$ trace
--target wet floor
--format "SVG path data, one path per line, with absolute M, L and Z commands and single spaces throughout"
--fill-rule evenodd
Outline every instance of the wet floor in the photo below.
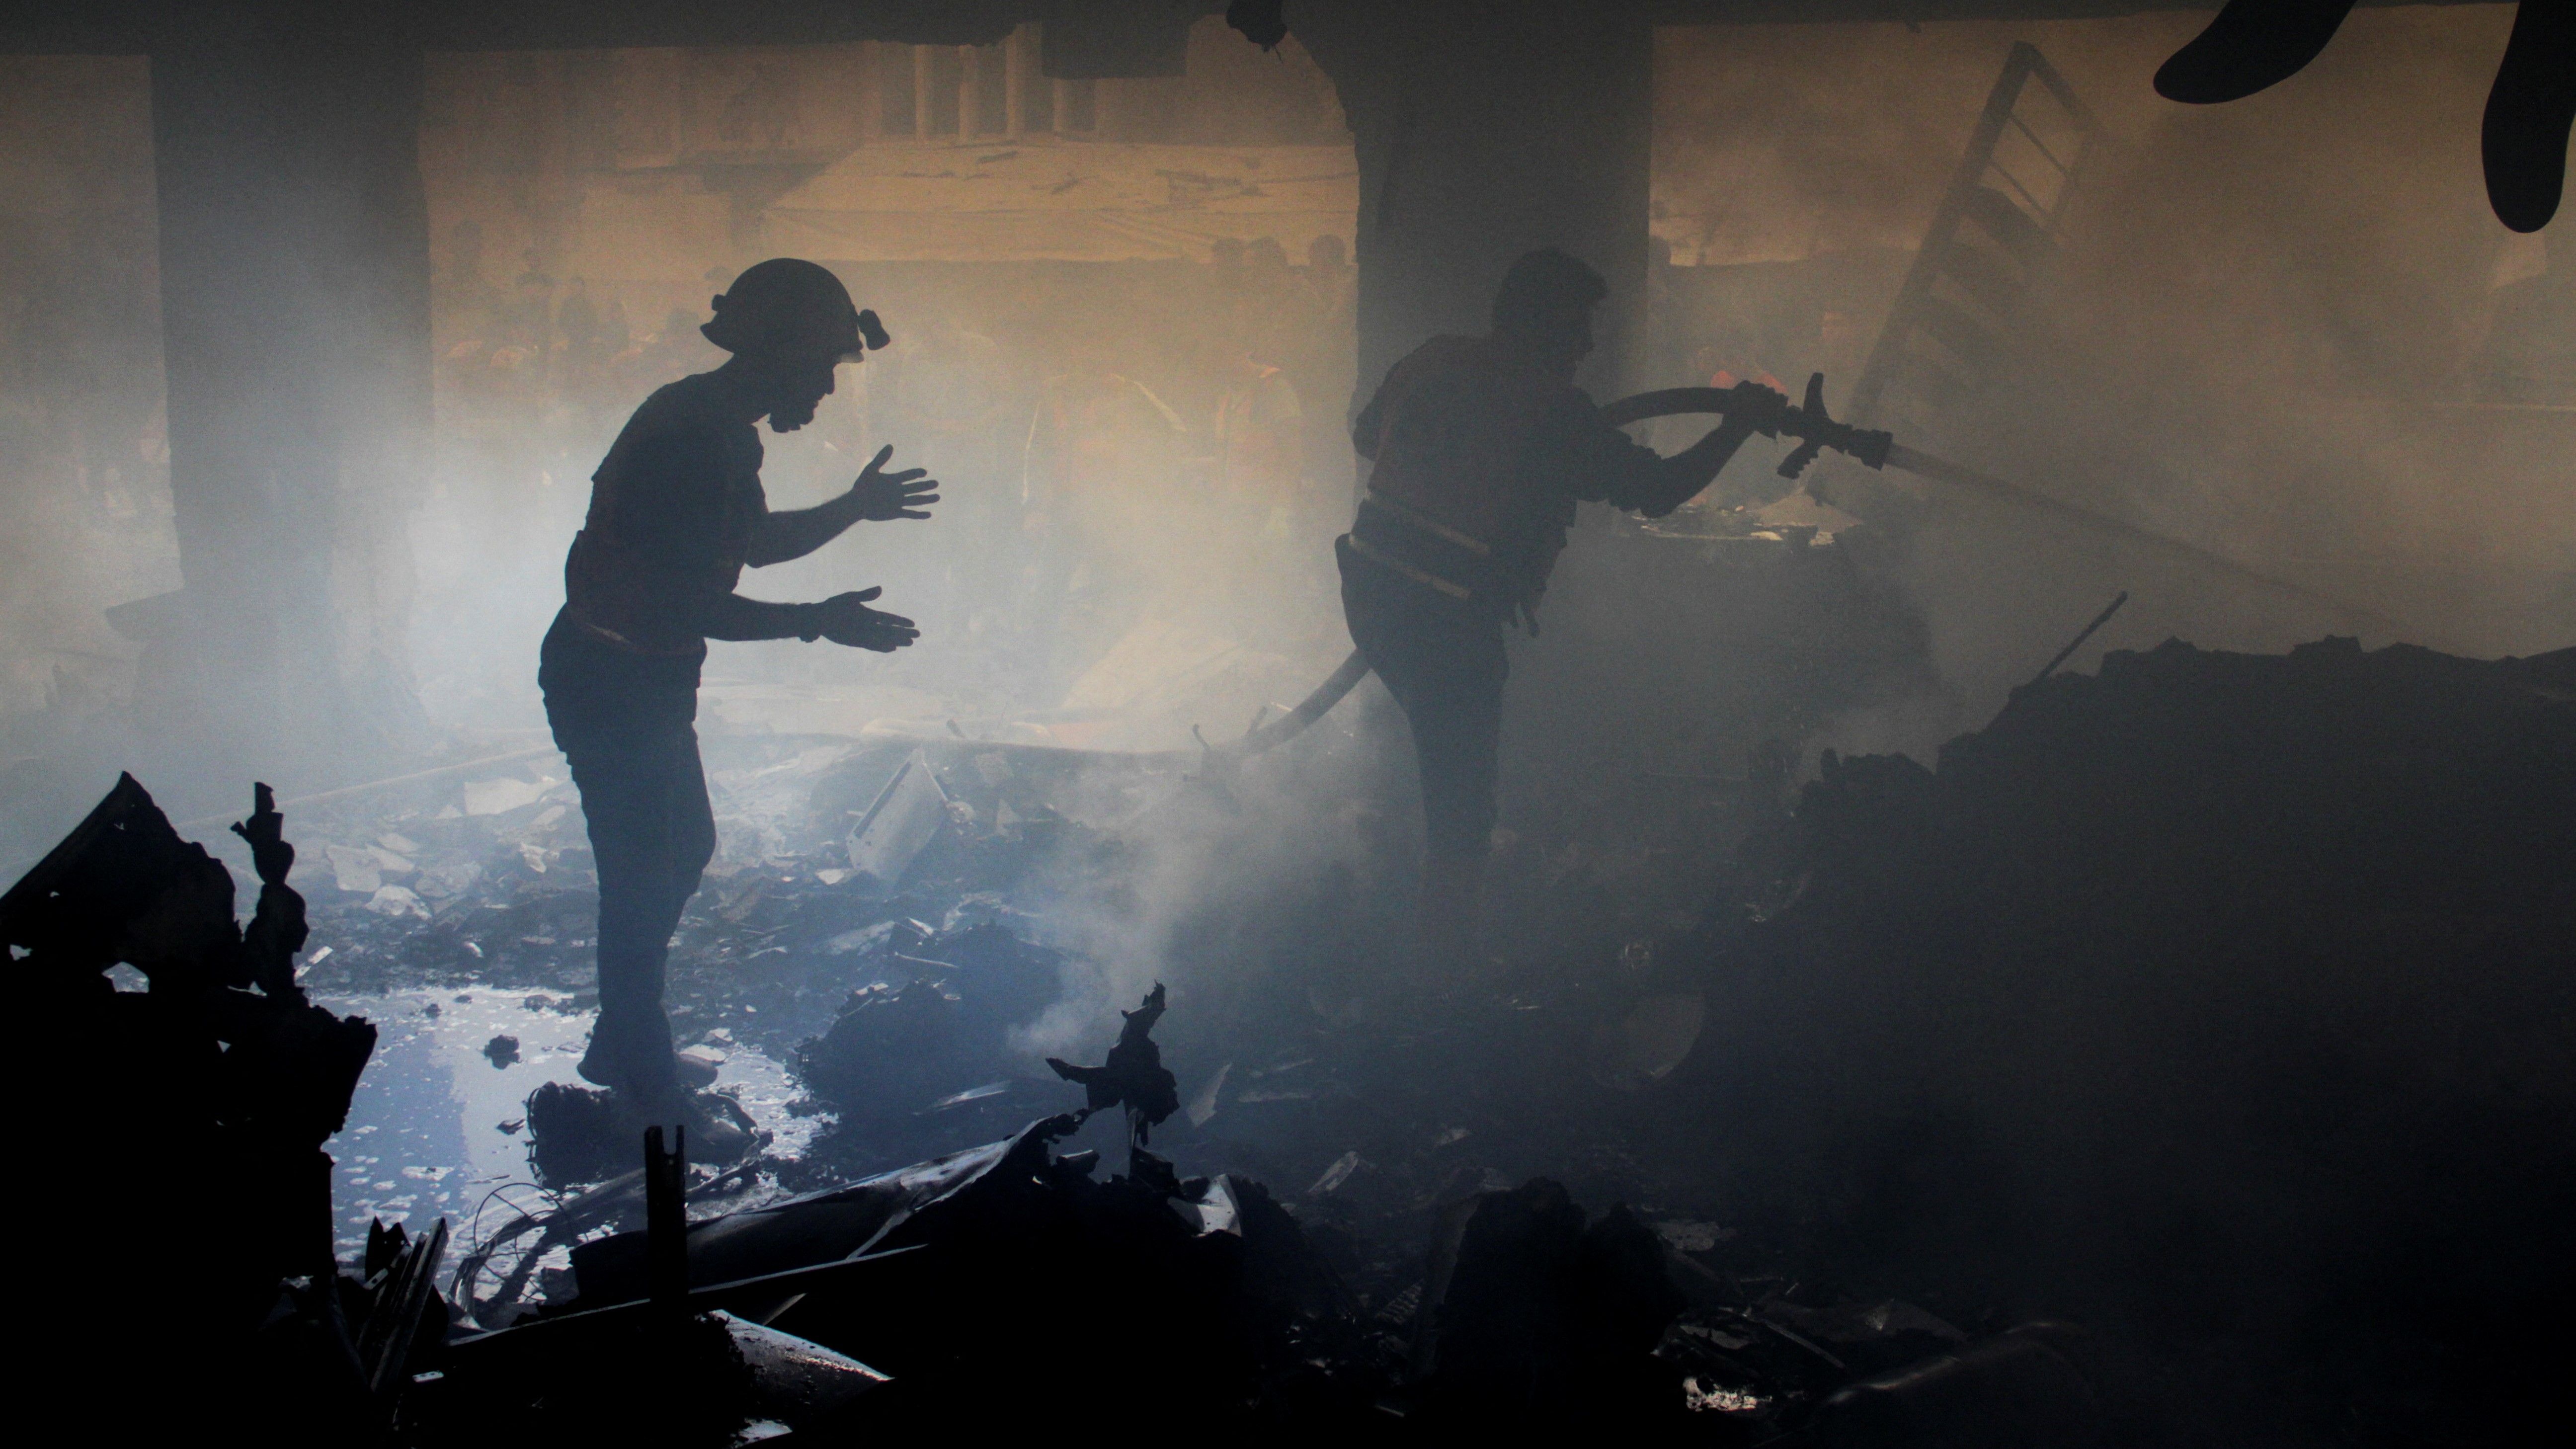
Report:
M 525 1100 L 545 1082 L 580 1083 L 576 1068 L 586 1044 L 589 1016 L 562 997 L 519 989 L 492 991 L 469 986 L 315 998 L 333 1013 L 366 1017 L 380 1029 L 376 1052 L 356 1091 L 346 1127 L 325 1146 L 338 1163 L 334 1194 L 337 1247 L 344 1261 L 362 1250 L 371 1218 L 423 1228 L 444 1216 L 460 1242 L 475 1242 L 477 1213 L 489 1219 L 545 1201 L 529 1163 Z M 799 1095 L 781 1065 L 752 1049 L 721 1039 L 709 1044 L 724 1053 L 717 1089 L 735 1093 L 758 1125 L 773 1134 L 772 1151 L 801 1153 L 822 1119 L 791 1116 L 786 1107 Z

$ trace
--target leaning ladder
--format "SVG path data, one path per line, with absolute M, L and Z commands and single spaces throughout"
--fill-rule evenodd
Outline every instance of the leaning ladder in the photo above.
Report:
M 2001 364 L 2020 300 L 2061 251 L 2066 216 L 2108 134 L 2059 72 L 2029 43 L 2016 41 L 1990 94 L 1967 149 L 1850 396 L 1846 413 L 1862 426 L 1918 430 L 1932 413 L 1976 391 Z M 2062 112 L 2057 147 L 2052 147 L 2026 113 L 2034 78 Z M 2032 159 L 2020 157 L 2020 172 L 2002 155 L 2007 137 L 2018 135 Z

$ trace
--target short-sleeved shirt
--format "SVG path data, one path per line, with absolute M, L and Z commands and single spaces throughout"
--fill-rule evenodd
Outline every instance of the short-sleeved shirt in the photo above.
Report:
M 661 387 L 634 412 L 595 474 L 588 514 L 566 560 L 566 617 L 585 633 L 615 648 L 640 655 L 703 657 L 706 642 L 699 631 L 705 602 L 733 593 L 767 504 L 758 474 L 764 453 L 753 425 L 718 405 L 712 375 L 699 375 Z
M 1437 337 L 1396 363 L 1354 428 L 1355 447 L 1374 462 L 1369 482 L 1357 538 L 1393 549 L 1445 579 L 1454 578 L 1505 609 L 1531 609 L 1542 594 L 1580 502 L 1597 501 L 1654 514 L 1668 512 L 1686 499 L 1660 468 L 1661 457 L 1602 420 L 1588 393 L 1548 371 L 1509 338 Z

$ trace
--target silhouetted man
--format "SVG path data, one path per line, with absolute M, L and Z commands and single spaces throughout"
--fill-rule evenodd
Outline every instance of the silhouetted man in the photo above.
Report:
M 1436 977 L 1469 965 L 1496 801 L 1497 748 L 1507 667 L 1503 628 L 1516 619 L 1535 627 L 1534 611 L 1581 501 L 1599 501 L 1660 518 L 1708 485 L 1749 435 L 1770 429 L 1785 397 L 1752 383 L 1737 388 L 1743 404 L 1691 449 L 1666 459 L 1602 420 L 1572 376 L 1593 347 L 1591 312 L 1608 292 L 1597 272 L 1558 250 L 1527 253 L 1510 268 L 1495 298 L 1489 336 L 1433 338 L 1394 366 L 1354 426 L 1354 446 L 1373 465 L 1354 526 L 1337 544 L 1349 632 L 1408 717 L 1415 743 L 1426 819 L 1426 850 L 1419 913 L 1423 965 Z
M 555 739 L 567 756 L 587 819 L 599 883 L 599 1015 L 580 1074 L 623 1095 L 645 1120 L 689 1124 L 693 1144 L 720 1154 L 737 1129 L 707 1116 L 683 1089 L 662 993 L 669 940 L 713 853 L 715 836 L 693 725 L 705 641 L 801 638 L 889 652 L 917 638 L 910 620 L 866 607 L 880 590 L 845 593 L 819 603 L 768 603 L 734 593 L 742 570 L 806 556 L 859 520 L 924 519 L 938 487 L 917 469 L 884 473 L 891 448 L 882 449 L 849 491 L 812 509 L 770 512 L 758 474 L 764 453 L 753 425 L 765 416 L 780 434 L 804 426 L 833 387 L 836 364 L 861 357 L 861 317 L 838 278 L 811 262 L 779 258 L 750 267 L 714 305 L 715 318 L 700 330 L 733 357 L 718 369 L 660 387 L 635 411 L 595 475 L 590 511 L 566 561 L 567 601 L 543 642 L 540 682 Z

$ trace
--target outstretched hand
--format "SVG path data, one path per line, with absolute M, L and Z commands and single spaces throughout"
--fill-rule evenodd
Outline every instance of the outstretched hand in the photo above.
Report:
M 871 588 L 861 591 L 844 593 L 823 601 L 821 636 L 844 646 L 889 653 L 912 644 L 920 633 L 911 619 L 867 607 L 868 603 L 881 595 L 882 588 Z
M 938 480 L 926 478 L 926 469 L 914 468 L 888 473 L 883 470 L 893 451 L 891 444 L 881 448 L 851 488 L 863 520 L 928 519 L 928 507 L 940 501 Z
M 248 821 L 234 823 L 230 828 L 250 845 L 256 874 L 263 883 L 283 886 L 295 859 L 295 848 L 282 837 L 282 815 L 276 808 L 273 789 L 265 783 L 254 783 L 254 811 Z

